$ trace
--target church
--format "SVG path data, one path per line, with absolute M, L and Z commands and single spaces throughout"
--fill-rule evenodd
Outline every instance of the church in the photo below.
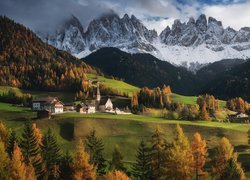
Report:
M 97 82 L 97 86 L 96 101 L 96 110 L 97 110 L 101 112 L 109 112 L 114 111 L 113 106 L 113 104 L 110 98 L 108 97 L 103 97 L 102 99 L 100 92 L 99 86 L 99 82 Z

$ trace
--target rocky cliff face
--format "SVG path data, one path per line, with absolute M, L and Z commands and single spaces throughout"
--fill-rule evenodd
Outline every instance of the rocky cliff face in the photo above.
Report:
M 204 15 L 200 15 L 197 20 L 191 18 L 186 22 L 181 22 L 179 19 L 175 20 L 171 28 L 167 26 L 158 36 L 155 30 L 148 30 L 133 14 L 130 18 L 126 13 L 122 18 L 115 14 L 106 14 L 99 18 L 92 21 L 85 31 L 80 22 L 77 18 L 73 16 L 69 19 L 55 32 L 51 34 L 43 34 L 39 33 L 40 37 L 46 42 L 60 49 L 65 50 L 76 56 L 81 58 L 102 47 L 115 47 L 130 53 L 149 53 L 163 60 L 165 60 L 177 65 L 181 65 L 189 67 L 194 65 L 199 68 L 201 64 L 217 61 L 222 59 L 239 58 L 245 59 L 250 57 L 250 27 L 245 27 L 237 31 L 229 27 L 223 28 L 222 23 L 211 17 L 208 18 Z

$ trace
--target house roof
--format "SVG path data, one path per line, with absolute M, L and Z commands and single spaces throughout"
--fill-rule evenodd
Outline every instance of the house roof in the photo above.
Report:
M 99 105 L 105 105 L 107 103 L 108 99 L 111 99 L 108 97 L 103 97 L 105 98 L 101 98 Z
M 53 104 L 60 103 L 63 105 L 65 105 L 60 101 L 59 100 L 57 97 L 53 97 L 49 96 L 47 97 L 40 97 L 33 100 L 31 101 L 34 102 L 41 102 L 49 104 Z

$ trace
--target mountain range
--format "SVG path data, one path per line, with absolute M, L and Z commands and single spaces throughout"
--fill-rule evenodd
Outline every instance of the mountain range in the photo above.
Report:
M 79 58 L 84 57 L 97 50 L 104 47 L 115 47 L 129 53 L 148 53 L 158 58 L 159 59 L 167 61 L 175 65 L 180 65 L 187 67 L 191 70 L 196 70 L 202 67 L 206 64 L 224 59 L 246 59 L 250 57 L 250 27 L 244 27 L 237 31 L 229 27 L 224 28 L 221 22 L 212 17 L 207 18 L 204 14 L 200 15 L 196 20 L 192 17 L 186 22 L 182 22 L 176 18 L 171 28 L 167 27 L 158 35 L 155 30 L 150 30 L 138 19 L 133 15 L 129 17 L 126 13 L 121 19 L 116 13 L 109 13 L 111 14 L 106 14 L 90 22 L 87 28 L 84 28 L 81 24 L 79 19 L 73 15 L 62 24 L 58 29 L 51 33 L 41 32 L 37 31 L 37 34 L 46 42 L 62 50 L 65 50 L 70 53 Z
M 151 87 L 162 86 L 163 84 L 170 85 L 173 92 L 189 95 L 195 95 L 209 93 L 224 99 L 240 96 L 248 100 L 250 96 L 250 61 L 239 59 L 228 59 L 208 64 L 207 66 L 201 68 L 195 73 L 190 72 L 185 68 L 175 66 L 168 62 L 159 60 L 154 56 L 148 53 L 128 53 L 116 48 L 102 48 L 97 50 L 81 60 L 76 58 L 65 51 L 59 50 L 45 43 L 34 33 L 22 25 L 15 22 L 4 16 L 0 16 L 0 77 L 0 85 L 19 87 L 24 89 L 41 90 L 75 91 L 82 87 L 83 80 L 86 79 L 86 73 L 101 74 L 117 77 L 125 81 L 140 87 L 147 86 Z
M 165 61 L 160 60 L 150 54 L 142 53 L 138 53 L 132 54 L 124 52 L 116 48 L 102 48 L 82 59 L 82 60 L 91 66 L 99 68 L 104 74 L 121 78 L 125 81 L 140 87 L 146 86 L 151 87 L 162 86 L 165 84 L 170 85 L 173 92 L 189 95 L 196 95 L 210 93 L 222 99 L 227 99 L 231 97 L 242 97 L 245 99 L 249 100 L 250 94 L 250 60 L 234 59 L 229 59 L 211 63 L 200 69 L 194 74 L 182 67 L 177 67 Z

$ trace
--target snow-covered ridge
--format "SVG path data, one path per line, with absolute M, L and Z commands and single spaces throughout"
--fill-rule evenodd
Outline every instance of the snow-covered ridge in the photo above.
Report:
M 51 34 L 39 33 L 38 34 L 44 41 L 60 49 L 65 50 L 80 58 L 84 57 L 93 52 L 103 47 L 115 47 L 130 53 L 149 53 L 159 58 L 160 59 L 168 61 L 176 65 L 199 67 L 199 65 L 226 59 L 238 58 L 245 59 L 250 57 L 250 27 L 245 27 L 237 31 L 229 27 L 224 29 L 221 22 L 211 17 L 207 19 L 205 15 L 201 15 L 197 20 L 190 18 L 188 22 L 183 23 L 179 20 L 175 20 L 171 28 L 167 26 L 158 36 L 155 30 L 148 30 L 133 14 L 130 18 L 126 13 L 122 18 L 115 14 L 108 14 L 92 21 L 85 32 L 80 22 L 77 18 L 73 16 L 64 23 L 58 30 Z

